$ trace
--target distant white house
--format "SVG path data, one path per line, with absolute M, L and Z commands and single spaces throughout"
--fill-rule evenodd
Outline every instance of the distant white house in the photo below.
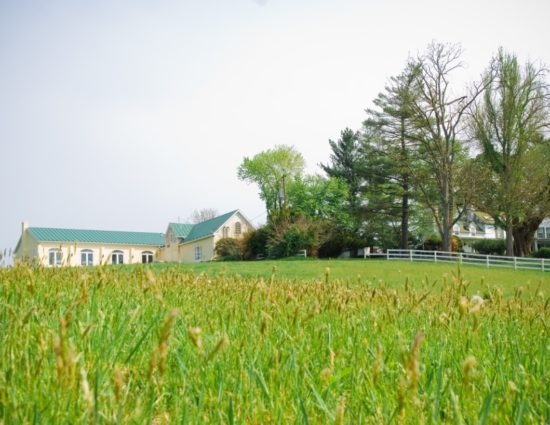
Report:
M 475 242 L 483 239 L 504 240 L 506 237 L 506 232 L 501 228 L 496 225 L 494 220 L 489 214 L 471 209 L 468 209 L 461 219 L 453 226 L 453 234 L 462 240 L 464 249 L 467 252 L 472 250 L 471 244 Z
M 224 237 L 240 238 L 248 231 L 255 228 L 237 209 L 225 214 L 197 224 L 188 224 L 170 223 L 165 233 L 92 230 L 37 227 L 29 227 L 27 223 L 23 222 L 21 236 L 14 251 L 14 261 L 28 260 L 38 262 L 46 266 L 84 266 L 88 265 L 150 263 L 156 261 L 189 262 L 209 261 L 215 258 L 214 248 L 217 241 Z
M 542 222 L 535 233 L 534 244 L 534 249 L 535 251 L 543 247 L 550 247 L 550 218 L 545 218 Z

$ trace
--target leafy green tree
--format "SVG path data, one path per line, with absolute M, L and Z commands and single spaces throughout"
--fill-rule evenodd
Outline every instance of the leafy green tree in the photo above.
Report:
M 329 164 L 320 164 L 321 167 L 329 177 L 341 179 L 347 184 L 348 194 L 347 199 L 349 205 L 348 209 L 355 222 L 355 231 L 359 228 L 361 220 L 360 219 L 361 194 L 362 178 L 361 171 L 363 167 L 363 154 L 361 148 L 361 134 L 346 127 L 341 133 L 341 137 L 337 141 L 329 140 L 331 151 Z
M 378 95 L 374 102 L 376 108 L 367 110 L 368 117 L 364 124 L 368 134 L 372 134 L 372 130 L 376 131 L 380 138 L 380 143 L 372 144 L 372 137 L 365 137 L 368 151 L 369 169 L 367 173 L 370 178 L 370 186 L 375 190 L 371 192 L 371 205 L 373 204 L 372 199 L 382 189 L 386 199 L 375 203 L 379 209 L 388 212 L 392 217 L 395 213 L 400 215 L 399 242 L 399 248 L 407 250 L 409 243 L 409 230 L 411 187 L 411 171 L 414 166 L 414 143 L 411 138 L 412 130 L 412 102 L 416 96 L 414 83 L 416 76 L 417 68 L 409 65 L 403 73 L 390 79 L 383 92 Z M 380 207 L 386 204 L 386 209 Z M 397 209 L 396 201 L 400 204 Z M 381 189 L 380 185 L 387 186 Z
M 531 205 L 528 192 L 534 188 L 532 182 L 526 181 L 527 174 L 536 179 L 529 171 L 530 165 L 523 160 L 534 147 L 545 142 L 542 135 L 550 124 L 548 97 L 548 86 L 545 80 L 545 71 L 529 62 L 522 68 L 515 55 L 506 53 L 501 48 L 484 75 L 486 90 L 481 100 L 475 103 L 471 117 L 471 129 L 485 162 L 492 174 L 492 191 L 482 202 L 482 207 L 494 217 L 497 224 L 506 229 L 506 255 L 514 255 L 514 227 L 519 238 L 521 223 L 526 224 L 524 218 Z M 535 218 L 533 224 L 525 226 L 529 229 L 537 222 Z M 517 250 L 522 251 L 518 245 Z
M 286 185 L 298 176 L 302 174 L 305 166 L 305 162 L 301 154 L 293 146 L 279 145 L 272 149 L 260 152 L 251 158 L 245 157 L 238 169 L 238 178 L 243 181 L 257 184 L 260 191 L 260 198 L 264 201 L 269 218 L 272 219 L 274 214 L 280 213 L 286 209 Z
M 288 203 L 291 214 L 312 219 L 329 220 L 336 226 L 351 230 L 353 226 L 353 220 L 347 206 L 350 195 L 349 194 L 348 186 L 344 180 L 340 178 L 331 178 L 327 179 L 317 175 L 309 176 L 298 177 L 288 185 Z

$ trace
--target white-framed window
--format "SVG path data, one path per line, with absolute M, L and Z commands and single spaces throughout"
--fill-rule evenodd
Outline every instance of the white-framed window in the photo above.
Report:
M 241 223 L 240 222 L 236 222 L 235 225 L 235 235 L 240 235 L 242 230 L 241 225 Z
M 93 265 L 93 251 L 89 249 L 85 249 L 81 251 L 81 264 L 82 266 L 86 266 Z
M 228 226 L 224 226 L 222 230 L 223 239 L 224 238 L 230 237 L 229 236 L 229 228 Z
M 48 265 L 54 267 L 58 267 L 62 265 L 62 262 L 63 258 L 61 249 L 57 248 L 52 248 L 50 249 L 49 250 L 49 257 L 48 255 L 49 260 Z
M 460 232 L 460 226 L 459 224 L 455 224 L 453 227 L 453 234 L 458 235 Z
M 145 264 L 152 263 L 153 261 L 153 253 L 149 251 L 143 251 L 142 254 L 142 263 Z
M 116 250 L 112 252 L 111 259 L 112 264 L 123 264 L 124 262 L 124 256 L 123 252 L 119 250 Z
M 198 245 L 196 246 L 195 247 L 195 261 L 201 261 L 202 259 L 202 247 Z
M 476 229 L 477 231 L 475 224 L 471 223 L 469 227 L 469 232 L 470 236 L 476 236 Z

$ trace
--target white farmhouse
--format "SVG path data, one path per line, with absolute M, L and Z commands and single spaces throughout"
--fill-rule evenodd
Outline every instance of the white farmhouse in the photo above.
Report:
M 164 233 L 70 229 L 37 227 L 29 227 L 27 223 L 22 223 L 22 233 L 14 252 L 15 261 L 27 260 L 38 262 L 46 266 L 81 266 L 91 265 L 149 263 L 156 261 L 187 262 L 209 261 L 215 258 L 214 248 L 217 241 L 224 237 L 240 238 L 246 232 L 255 228 L 240 211 L 236 210 L 197 224 L 186 224 L 170 223 Z

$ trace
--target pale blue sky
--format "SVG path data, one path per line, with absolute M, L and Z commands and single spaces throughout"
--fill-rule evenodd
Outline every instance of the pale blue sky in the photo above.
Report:
M 538 60 L 550 65 L 549 30 L 550 1 L 453 1 L 437 0 L 403 1 L 237 0 L 215 1 L 14 1 L 0 0 L 0 175 L 3 199 L 0 209 L 0 248 L 15 246 L 20 233 L 20 222 L 27 219 L 33 226 L 126 230 L 164 231 L 168 222 L 186 218 L 195 209 L 210 207 L 222 213 L 237 208 L 260 223 L 265 218 L 256 188 L 237 181 L 236 170 L 243 157 L 282 143 L 295 145 L 303 154 L 312 173 L 318 171 L 316 164 L 327 160 L 329 153 L 328 138 L 336 139 L 343 127 L 359 128 L 366 109 L 389 77 L 400 72 L 408 56 L 423 50 L 431 40 L 461 43 L 464 49 L 465 79 L 478 77 L 499 45 L 519 54 L 520 58 Z

